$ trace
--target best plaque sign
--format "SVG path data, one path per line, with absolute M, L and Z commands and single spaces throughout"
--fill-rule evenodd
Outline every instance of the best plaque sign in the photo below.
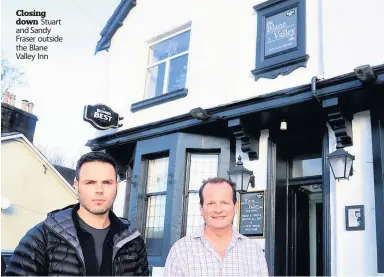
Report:
M 99 130 L 106 130 L 112 128 L 117 128 L 122 126 L 123 125 L 119 124 L 119 120 L 121 120 L 124 118 L 119 117 L 118 113 L 114 112 L 112 109 L 105 105 L 101 104 L 98 104 L 94 105 L 87 105 L 84 107 L 83 120 L 90 123 L 93 127 Z

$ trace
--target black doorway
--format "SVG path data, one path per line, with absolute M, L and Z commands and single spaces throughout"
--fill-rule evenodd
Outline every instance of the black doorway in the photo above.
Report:
M 289 205 L 288 213 L 289 223 L 288 227 L 289 231 L 288 243 L 289 247 L 288 267 L 290 276 L 310 276 L 310 262 L 309 255 L 310 257 L 309 232 L 309 197 L 300 187 L 294 186 L 289 186 L 289 197 L 288 201 Z
M 288 228 L 287 245 L 289 250 L 287 259 L 288 265 L 288 275 L 293 276 L 323 276 L 323 227 L 322 184 L 300 185 L 296 184 L 288 186 Z
M 329 145 L 327 128 L 319 127 L 322 123 L 302 124 L 306 117 L 301 117 L 296 120 L 289 120 L 289 129 L 284 131 L 274 129 L 270 131 L 268 150 L 268 164 L 266 226 L 266 256 L 271 275 L 278 276 L 298 275 L 311 276 L 319 276 L 330 275 L 330 212 L 329 208 L 330 194 L 329 182 L 330 174 L 326 159 Z

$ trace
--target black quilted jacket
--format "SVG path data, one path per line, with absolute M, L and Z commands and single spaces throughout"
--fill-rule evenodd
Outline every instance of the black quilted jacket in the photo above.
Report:
M 74 222 L 72 214 L 74 209 L 78 209 L 78 204 L 59 211 L 55 211 L 49 214 L 46 220 L 32 228 L 21 240 L 9 262 L 6 272 L 6 276 L 61 275 L 71 276 L 90 275 L 97 275 L 89 269 L 97 266 L 90 264 L 85 265 L 85 261 L 88 260 L 88 256 L 84 258 L 84 252 L 81 247 L 76 226 Z M 123 219 L 119 219 L 110 211 L 111 225 L 113 220 L 118 222 L 119 231 L 113 236 L 110 243 L 107 247 L 113 259 L 109 263 L 111 270 L 108 275 L 129 275 L 133 276 L 149 274 L 147 257 L 145 244 L 138 231 L 131 230 L 127 221 Z

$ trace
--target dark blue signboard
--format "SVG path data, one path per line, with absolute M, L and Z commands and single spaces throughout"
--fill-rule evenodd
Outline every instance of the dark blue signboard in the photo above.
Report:
M 269 56 L 278 53 L 297 47 L 297 8 L 293 8 L 288 10 L 266 18 L 265 44 L 265 56 Z
M 260 78 L 267 78 L 271 79 L 275 78 L 279 75 L 286 75 L 300 67 L 305 67 L 310 56 L 306 54 L 306 9 L 305 0 L 269 0 L 255 6 L 254 9 L 257 13 L 257 29 L 256 68 L 251 71 L 257 81 Z

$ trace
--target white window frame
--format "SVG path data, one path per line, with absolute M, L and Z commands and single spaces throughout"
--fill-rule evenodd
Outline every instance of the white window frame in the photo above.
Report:
M 158 65 L 165 62 L 164 85 L 163 83 L 162 95 L 169 92 L 167 88 L 168 88 L 169 80 L 169 73 L 170 61 L 174 59 L 184 55 L 189 54 L 190 46 L 190 41 L 189 43 L 188 50 L 185 51 L 164 59 L 155 63 L 147 64 L 145 75 L 146 76 L 145 81 L 145 99 L 149 99 L 148 92 L 148 85 L 147 81 L 148 75 L 148 71 L 149 69 Z M 151 51 L 151 47 L 164 41 L 173 37 L 175 37 L 185 32 L 191 31 L 191 27 L 188 23 L 189 26 L 178 31 L 173 32 L 169 34 L 162 36 L 156 40 L 148 44 L 148 56 L 147 63 L 149 63 L 150 55 Z

